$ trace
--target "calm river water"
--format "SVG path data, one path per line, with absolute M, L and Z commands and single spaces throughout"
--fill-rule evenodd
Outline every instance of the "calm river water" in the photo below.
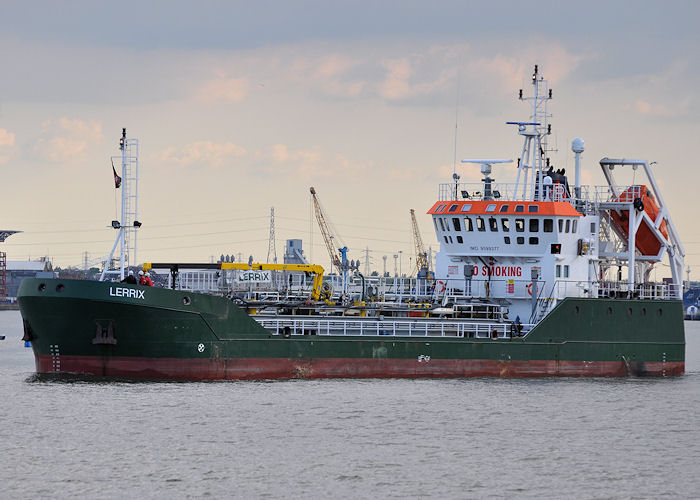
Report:
M 0 498 L 306 498 L 525 498 L 698 498 L 700 494 L 700 322 L 686 322 L 687 352 L 686 375 L 672 379 L 584 379 L 350 380 L 196 383 L 107 383 L 31 381 L 34 364 L 31 350 L 23 348 L 20 317 L 17 311 L 0 312 L 0 333 L 8 337 L 0 345 Z

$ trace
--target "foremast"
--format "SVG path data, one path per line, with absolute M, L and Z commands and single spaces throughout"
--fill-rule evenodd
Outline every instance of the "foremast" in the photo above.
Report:
M 126 137 L 126 128 L 123 128 L 121 137 L 119 142 L 120 156 L 110 157 L 114 166 L 114 159 L 121 159 L 121 177 L 115 176 L 115 188 L 121 188 L 121 219 L 111 221 L 111 227 L 119 231 L 118 233 L 103 270 L 100 276 L 100 281 L 104 281 L 106 274 L 118 274 L 120 280 L 124 279 L 126 270 L 130 266 L 137 264 L 137 238 L 138 230 L 142 225 L 137 216 L 138 212 L 138 192 L 139 140 Z M 120 249 L 119 270 L 110 269 L 118 244 Z

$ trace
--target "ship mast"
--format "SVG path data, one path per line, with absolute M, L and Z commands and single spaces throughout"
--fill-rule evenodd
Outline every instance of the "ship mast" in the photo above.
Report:
M 121 185 L 116 188 L 121 188 L 121 220 L 112 220 L 111 227 L 119 231 L 100 277 L 100 282 L 105 279 L 106 274 L 118 274 L 120 280 L 124 279 L 126 270 L 130 266 L 137 264 L 137 231 L 143 224 L 137 219 L 138 207 L 138 167 L 139 145 L 138 139 L 128 138 L 124 127 L 118 144 L 122 155 L 111 157 L 112 163 L 116 159 L 121 159 Z M 120 245 L 119 271 L 110 268 L 117 245 Z
M 532 113 L 528 122 L 507 122 L 507 124 L 518 125 L 518 133 L 525 138 L 519 162 L 516 180 L 516 194 L 520 191 L 523 200 L 542 200 L 544 196 L 543 190 L 536 187 L 542 185 L 545 169 L 548 168 L 547 155 L 548 151 L 547 136 L 551 134 L 551 125 L 548 121 L 550 116 L 548 109 L 548 103 L 552 98 L 552 90 L 549 86 L 549 81 L 544 79 L 539 73 L 537 64 L 535 65 L 532 77 L 533 97 L 524 97 L 522 88 L 519 92 L 519 99 L 525 101 L 531 101 L 532 107 Z

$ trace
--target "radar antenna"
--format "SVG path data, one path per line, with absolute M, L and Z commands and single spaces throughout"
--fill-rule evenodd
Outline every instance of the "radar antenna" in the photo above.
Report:
M 492 170 L 492 165 L 495 164 L 512 163 L 513 160 L 509 159 L 463 159 L 462 163 L 481 164 L 481 171 L 484 176 L 482 180 L 484 183 L 484 200 L 492 200 L 500 197 L 500 192 L 492 190 L 492 184 L 494 179 L 490 177 Z

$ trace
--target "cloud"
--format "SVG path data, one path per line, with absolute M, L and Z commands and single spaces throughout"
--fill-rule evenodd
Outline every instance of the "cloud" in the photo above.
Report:
M 642 99 L 638 99 L 633 103 L 624 107 L 624 109 L 632 111 L 642 116 L 657 117 L 676 117 L 686 115 L 689 111 L 692 101 L 690 98 L 686 98 L 681 101 L 676 103 L 672 106 L 661 104 L 654 104 Z
M 468 74 L 480 75 L 510 94 L 516 89 L 522 87 L 525 82 L 530 83 L 529 77 L 532 73 L 535 62 L 539 67 L 539 73 L 547 79 L 551 84 L 555 85 L 574 71 L 583 60 L 583 56 L 574 54 L 568 51 L 563 47 L 547 42 L 545 51 L 539 42 L 523 47 L 520 53 L 512 57 L 505 57 L 499 54 L 489 57 L 484 57 L 473 60 L 466 65 Z M 533 65 L 529 61 L 534 61 Z
M 170 164 L 182 166 L 210 167 L 217 168 L 224 165 L 229 165 L 239 158 L 244 157 L 247 153 L 245 149 L 230 142 L 217 143 L 210 141 L 198 141 L 193 143 L 187 144 L 178 149 L 174 148 L 168 148 L 159 155 L 155 156 L 157 160 Z
M 215 102 L 238 103 L 243 101 L 246 97 L 250 88 L 250 81 L 246 78 L 228 78 L 222 75 L 219 75 L 203 84 L 196 92 L 196 100 L 203 102 Z
M 15 134 L 4 129 L 0 128 L 0 146 L 6 146 L 13 147 L 15 139 Z
M 642 115 L 661 116 L 668 115 L 671 113 L 666 106 L 660 105 L 655 105 L 643 100 L 638 100 L 630 107 L 637 113 Z
M 101 123 L 94 121 L 84 121 L 65 117 L 57 120 L 47 120 L 42 125 L 42 131 L 33 148 L 34 154 L 44 160 L 62 163 L 81 163 L 87 160 L 89 151 L 104 140 Z
M 391 99 L 399 99 L 407 97 L 412 93 L 410 85 L 408 81 L 412 74 L 412 70 L 410 62 L 404 59 L 385 62 L 385 66 L 387 70 L 387 74 L 385 80 L 380 86 L 380 93 L 384 98 Z
M 6 163 L 9 159 L 9 153 L 13 148 L 15 140 L 15 134 L 6 130 L 7 129 L 0 128 L 0 163 Z
M 339 54 L 330 54 L 321 58 L 318 62 L 316 70 L 316 76 L 320 78 L 334 78 L 342 75 L 347 72 L 358 64 L 358 61 L 349 58 Z
M 340 97 L 358 97 L 367 86 L 363 73 L 366 68 L 366 62 L 360 57 L 353 57 L 335 52 L 315 55 L 308 55 L 308 47 L 290 49 L 289 57 L 279 59 L 279 66 L 275 72 L 275 77 L 297 82 L 306 87 L 311 86 L 321 93 L 329 96 Z M 297 56 L 302 52 L 305 56 Z
M 320 149 L 301 149 L 295 150 L 284 144 L 275 144 L 266 151 L 258 153 L 259 159 L 264 163 L 270 164 L 264 169 L 273 171 L 277 174 L 282 173 L 305 176 L 317 175 L 326 176 L 329 170 L 324 168 L 324 163 Z
M 443 67 L 437 71 L 434 65 L 436 58 L 442 61 L 451 60 L 453 56 L 452 51 L 442 47 L 438 48 L 434 47 L 424 53 L 414 54 L 409 58 L 391 59 L 383 62 L 382 66 L 385 70 L 384 80 L 377 87 L 379 96 L 390 101 L 401 100 L 430 95 L 438 91 L 442 91 L 450 81 L 450 77 L 454 77 L 454 69 L 447 70 Z
M 372 168 L 371 162 L 360 162 L 354 161 L 341 154 L 327 154 L 321 148 L 301 149 L 294 149 L 284 144 L 276 144 L 265 150 L 257 152 L 256 159 L 259 169 L 264 175 L 273 175 L 277 176 L 284 175 L 291 178 L 316 179 L 321 178 L 334 178 L 354 182 L 363 180 Z

